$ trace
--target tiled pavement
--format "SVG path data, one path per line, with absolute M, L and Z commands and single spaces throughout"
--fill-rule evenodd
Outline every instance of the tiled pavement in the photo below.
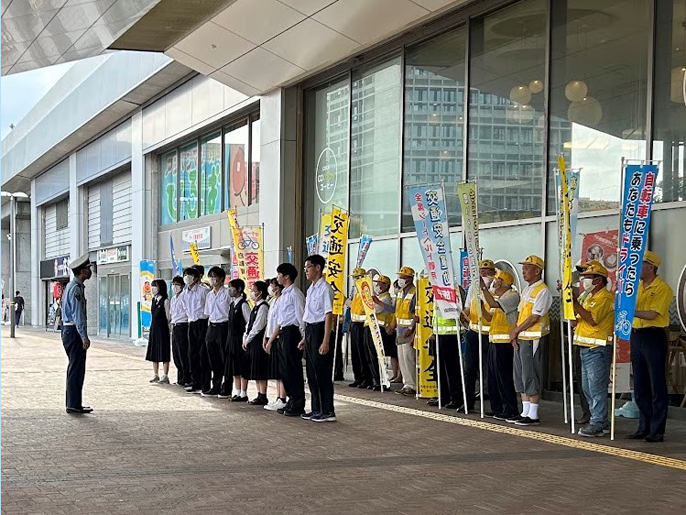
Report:
M 261 409 L 185 394 L 176 386 L 149 385 L 150 367 L 142 359 L 143 349 L 96 342 L 89 354 L 84 399 L 97 410 L 93 416 L 67 416 L 63 409 L 66 357 L 56 335 L 19 331 L 17 340 L 10 340 L 2 329 L 2 514 L 110 514 L 149 513 L 218 514 L 393 514 L 504 513 L 508 514 L 571 513 L 686 513 L 686 470 L 673 467 L 686 464 L 686 423 L 669 421 L 667 442 L 658 446 L 618 439 L 614 445 L 674 458 L 669 467 L 616 456 L 557 443 L 509 434 L 427 418 L 426 413 L 436 413 L 422 402 L 389 393 L 362 392 L 338 386 L 337 393 L 350 399 L 337 402 L 338 423 L 320 424 L 288 419 Z M 537 431 L 569 436 L 559 421 L 559 404 L 546 404 L 542 415 L 551 422 Z M 635 422 L 620 423 L 617 435 L 629 433 Z M 593 444 L 610 445 L 609 439 L 596 439 Z M 461 416 L 460 424 L 479 419 Z M 381 402 L 383 406 L 362 404 L 369 400 Z

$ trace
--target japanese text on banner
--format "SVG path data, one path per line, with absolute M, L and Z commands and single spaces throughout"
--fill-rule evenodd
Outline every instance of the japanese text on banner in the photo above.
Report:
M 191 254 L 193 261 L 194 265 L 200 265 L 201 263 L 198 250 L 198 246 L 196 242 L 192 242 L 189 246 L 189 250 Z
M 629 339 L 634 316 L 643 257 L 647 244 L 654 188 L 658 170 L 656 165 L 627 165 L 625 169 L 622 208 L 619 231 L 619 259 L 616 277 L 617 285 L 617 294 L 615 314 L 615 333 L 618 339 Z
M 232 234 L 235 254 L 240 278 L 246 282 L 246 289 L 259 280 L 264 276 L 264 259 L 263 236 L 263 228 L 260 226 L 238 226 L 235 216 L 235 212 L 230 209 L 228 214 L 230 223 L 232 227 Z
M 434 307 L 432 287 L 427 277 L 419 277 L 417 283 L 417 314 L 419 318 L 415 335 L 415 347 L 419 353 L 417 359 L 419 372 L 418 385 L 418 395 L 422 398 L 434 398 L 438 396 L 437 384 L 436 365 L 435 356 L 430 353 L 429 340 L 433 330 L 432 324 Z
M 435 303 L 443 318 L 458 319 L 461 308 L 461 299 L 456 292 L 449 231 L 443 186 L 439 184 L 416 186 L 409 188 L 410 204 L 419 244 L 424 260 L 426 269 L 433 288 Z
M 367 235 L 362 235 L 359 242 L 358 251 L 356 262 L 356 267 L 361 267 L 365 259 L 370 246 L 372 242 L 372 237 Z
M 563 157 L 559 156 L 558 163 L 561 187 L 560 191 L 561 209 L 559 216 L 562 220 L 562 246 L 560 249 L 560 253 L 562 265 L 562 284 L 563 316 L 565 320 L 575 320 L 575 315 L 573 303 L 572 282 L 572 254 L 571 211 L 569 183 L 565 162 Z
M 238 277 L 245 281 L 247 274 L 245 268 L 245 260 L 241 259 L 241 255 L 239 248 L 241 239 L 240 228 L 237 220 L 235 208 L 232 208 L 227 211 L 227 216 L 230 224 L 233 247 L 233 253 L 235 257 L 238 271 Z
M 150 329 L 152 317 L 151 310 L 153 294 L 152 293 L 152 282 L 155 277 L 155 261 L 151 260 L 140 260 L 140 267 L 141 301 L 141 327 L 146 331 Z
M 479 239 L 477 202 L 476 184 L 472 183 L 461 183 L 457 185 L 457 192 L 462 211 L 463 228 L 467 255 L 469 263 L 470 283 L 478 292 L 480 278 L 479 271 L 479 252 L 480 254 Z M 476 302 L 478 320 L 481 320 L 482 315 L 480 302 Z
M 318 237 L 318 242 L 319 246 L 318 251 L 321 256 L 326 260 L 328 259 L 329 251 L 329 247 L 332 213 L 322 213 L 320 220 L 320 225 Z
M 378 363 L 369 366 L 379 366 L 381 382 L 385 387 L 390 387 L 390 383 L 387 374 L 382 336 L 375 309 L 375 303 L 373 299 L 373 289 L 371 277 L 366 275 L 355 281 L 355 286 L 361 297 L 366 317 L 367 324 L 371 333 L 374 346 L 375 346 L 378 359 Z
M 459 256 L 460 254 L 460 264 L 459 268 L 460 278 L 460 284 L 465 291 L 467 291 L 471 283 L 470 277 L 469 260 L 468 256 L 466 251 L 461 250 Z
M 349 213 L 336 206 L 333 206 L 331 215 L 330 234 L 328 240 L 328 260 L 327 265 L 326 280 L 332 287 L 334 291 L 333 310 L 333 315 L 342 315 L 345 297 L 344 293 L 345 281 L 345 270 L 347 250 L 347 244 L 349 220 Z

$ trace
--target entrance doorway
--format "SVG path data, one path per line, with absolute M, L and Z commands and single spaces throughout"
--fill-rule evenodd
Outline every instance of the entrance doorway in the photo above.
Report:
M 128 338 L 130 334 L 130 276 L 127 274 L 110 274 L 99 278 L 99 335 L 110 338 Z

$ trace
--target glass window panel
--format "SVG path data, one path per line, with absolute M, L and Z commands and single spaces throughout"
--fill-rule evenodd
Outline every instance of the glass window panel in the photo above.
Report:
M 384 240 L 373 240 L 369 248 L 367 255 L 362 265 L 366 269 L 374 268 L 382 274 L 387 276 L 394 282 L 399 265 L 397 261 L 398 259 L 398 239 L 386 239 Z M 349 252 L 348 271 L 352 270 L 351 266 L 356 262 L 358 253 L 359 245 L 358 243 L 349 244 Z M 350 286 L 352 287 L 352 280 L 350 280 Z
M 122 276 L 121 289 L 121 333 L 126 336 L 130 334 L 130 287 L 129 276 Z
M 218 132 L 201 140 L 201 179 L 202 215 L 207 215 L 221 212 L 222 171 L 221 160 L 221 133 Z
M 580 211 L 592 211 L 619 207 L 621 157 L 644 159 L 646 154 L 645 130 L 647 61 L 649 41 L 650 0 L 609 0 L 594 3 L 590 10 L 588 0 L 568 0 L 552 3 L 551 81 L 550 102 L 550 160 L 548 190 L 548 213 L 556 212 L 554 173 L 560 152 L 565 156 L 567 167 L 581 168 L 580 193 Z
M 102 336 L 107 336 L 108 307 L 109 303 L 108 296 L 107 281 L 107 277 L 99 277 L 99 294 L 98 298 L 99 302 L 99 320 L 98 333 Z
M 466 29 L 460 28 L 407 50 L 405 61 L 405 133 L 403 183 L 405 187 L 439 180 L 444 183 L 449 221 L 450 225 L 460 225 L 461 211 L 457 200 L 456 185 L 462 178 L 464 96 Z M 402 230 L 412 232 L 414 228 L 407 194 L 404 190 L 402 208 Z M 482 138 L 490 139 L 490 126 L 482 126 Z
M 180 163 L 180 173 L 179 188 L 181 193 L 180 204 L 180 220 L 187 220 L 197 218 L 198 214 L 198 149 L 195 142 L 180 149 L 179 159 Z
M 495 261 L 506 260 L 511 263 L 521 279 L 521 267 L 518 263 L 529 255 L 534 254 L 546 259 L 543 253 L 544 251 L 543 237 L 541 232 L 542 228 L 540 223 L 530 223 L 532 224 L 483 229 L 479 230 L 480 244 L 482 248 L 483 257 Z M 556 284 L 548 282 L 549 286 Z
M 247 167 L 248 151 L 248 126 L 246 120 L 225 129 L 224 140 L 224 153 L 226 176 L 226 195 L 225 204 L 227 208 L 244 206 L 248 206 L 248 171 Z
M 478 182 L 479 200 L 479 218 L 482 223 L 535 217 L 541 214 L 545 160 L 545 149 L 542 136 L 544 125 L 545 54 L 546 0 L 527 0 L 474 21 L 471 25 L 469 144 L 468 177 Z M 488 129 L 481 133 L 481 126 L 492 127 L 490 140 Z
M 664 1 L 657 2 L 656 52 L 655 67 L 654 126 L 653 158 L 662 161 L 655 198 L 659 202 L 686 201 L 686 184 L 684 179 L 686 164 L 686 2 L 682 0 Z
M 402 239 L 401 249 L 402 253 L 400 266 L 410 266 L 418 273 L 425 268 L 424 262 L 419 245 L 418 241 L 416 237 L 406 237 Z M 462 242 L 462 232 L 450 232 L 450 241 L 454 272 L 456 275 L 459 270 L 459 253 Z
M 401 111 L 402 98 L 401 81 L 401 59 L 397 58 L 362 72 L 353 73 L 352 91 L 351 162 L 351 238 L 361 234 L 384 235 L 398 233 L 400 155 Z
M 347 79 L 319 89 L 308 92 L 306 102 L 307 108 L 306 131 L 306 174 L 307 178 L 306 197 L 306 230 L 308 235 L 319 231 L 320 212 L 330 212 L 332 204 L 348 209 L 348 166 L 350 85 Z
M 162 156 L 160 174 L 161 174 L 160 189 L 161 223 L 163 225 L 173 223 L 177 221 L 177 155 L 175 150 Z
M 259 118 L 252 120 L 251 127 L 251 189 L 250 204 L 257 204 L 259 200 L 260 161 L 260 121 Z

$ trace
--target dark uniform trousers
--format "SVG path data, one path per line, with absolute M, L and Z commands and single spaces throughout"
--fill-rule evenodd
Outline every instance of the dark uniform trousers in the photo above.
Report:
M 366 359 L 369 364 L 371 379 L 370 383 L 378 387 L 381 384 L 380 379 L 380 372 L 378 359 L 378 355 L 372 336 L 371 331 L 369 327 L 364 327 L 365 349 L 366 355 Z M 383 328 L 381 328 L 382 336 L 384 332 Z
M 344 338 L 342 323 L 338 324 L 338 332 L 337 337 L 335 341 L 336 349 L 335 347 L 334 370 L 334 381 L 345 381 L 344 374 L 343 351 L 343 347 L 345 344 L 345 336 Z
M 173 360 L 177 370 L 177 383 L 185 385 L 191 383 L 190 366 L 189 358 L 188 339 L 189 324 L 187 322 L 174 324 L 172 330 L 172 348 Z
M 460 406 L 463 402 L 463 398 L 459 359 L 458 341 L 457 335 L 438 335 L 437 340 L 439 348 L 440 365 L 439 370 L 441 382 L 441 389 L 440 396 L 442 405 L 453 402 Z
M 373 377 L 369 359 L 366 352 L 365 333 L 366 329 L 363 322 L 351 322 L 350 326 L 351 342 L 351 355 L 354 378 L 355 382 L 373 384 Z
M 208 323 L 206 318 L 189 323 L 189 354 L 190 370 L 192 382 L 195 389 L 209 390 L 209 375 L 205 372 L 209 367 L 207 361 L 205 341 Z M 204 361 L 207 368 L 203 368 Z
M 66 408 L 82 408 L 82 391 L 85 375 L 86 360 L 87 350 L 83 348 L 83 341 L 76 327 L 72 325 L 63 325 L 62 330 L 62 339 L 64 347 L 69 359 L 69 363 L 67 371 Z
M 630 341 L 631 347 L 631 359 L 633 372 L 635 400 L 640 412 L 638 433 L 663 435 L 665 431 L 668 408 L 668 391 L 665 371 L 668 346 L 667 334 L 664 328 L 653 327 L 632 330 Z
M 331 338 L 328 352 L 322 355 L 318 352 L 324 338 L 325 322 L 306 324 L 306 369 L 311 398 L 311 412 L 328 414 L 334 412 L 333 396 L 334 392 L 332 377 L 334 354 L 334 346 Z
M 465 335 L 466 344 L 465 363 L 465 383 L 467 399 L 467 406 L 470 410 L 474 408 L 476 397 L 476 387 L 479 370 L 479 340 L 481 343 L 483 356 L 486 360 L 489 338 L 487 334 L 482 334 L 480 339 L 477 331 L 468 330 Z M 486 366 L 483 366 L 484 376 L 483 380 L 484 386 L 486 390 Z
M 304 382 L 302 360 L 304 352 L 298 349 L 298 345 L 302 338 L 298 326 L 292 325 L 280 328 L 278 343 L 279 370 L 282 376 L 281 380 L 288 396 L 288 400 L 286 409 L 296 413 L 303 413 L 305 405 L 305 399 Z
M 510 343 L 489 343 L 488 352 L 488 389 L 491 411 L 496 414 L 503 414 L 512 416 L 517 415 L 518 408 L 517 401 L 517 396 L 514 387 L 513 371 L 514 357 L 514 349 Z
M 208 358 L 209 370 L 211 374 L 211 386 L 213 391 L 220 392 L 224 381 L 226 344 L 228 336 L 228 321 L 219 323 L 209 323 L 206 335 L 206 350 Z

